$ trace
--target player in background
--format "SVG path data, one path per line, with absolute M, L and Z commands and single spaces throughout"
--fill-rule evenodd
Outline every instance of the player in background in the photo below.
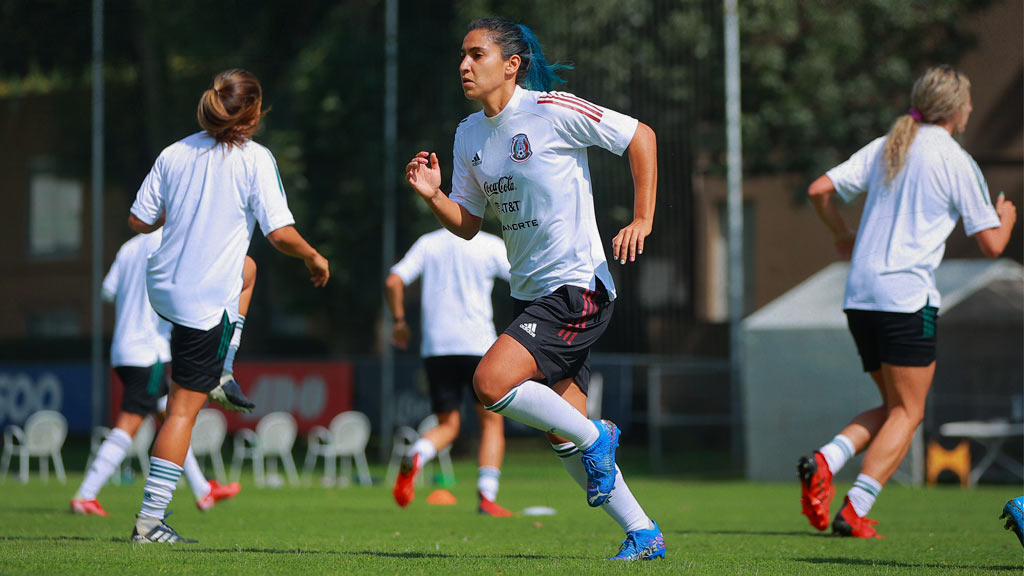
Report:
M 632 118 L 551 88 L 562 80 L 554 73 L 565 66 L 548 64 L 535 34 L 527 27 L 502 18 L 485 18 L 472 22 L 462 44 L 459 72 L 465 97 L 480 103 L 483 109 L 462 121 L 456 130 L 451 198 L 441 192 L 441 174 L 436 153 L 420 152 L 408 163 L 406 179 L 448 230 L 465 239 L 478 233 L 488 203 L 500 220 L 511 268 L 510 280 L 515 319 L 481 360 L 474 377 L 474 390 L 487 409 L 545 432 L 570 476 L 585 488 L 588 505 L 603 508 L 627 533 L 615 560 L 640 560 L 665 556 L 664 540 L 658 525 L 649 519 L 625 483 L 614 461 L 619 432 L 613 422 L 588 420 L 586 410 L 590 348 L 606 328 L 612 312 L 615 289 L 605 256 L 605 246 L 596 224 L 587 153 L 589 146 L 599 146 L 617 154 L 628 153 L 634 186 L 634 219 L 612 239 L 612 257 L 621 264 L 635 261 L 651 231 L 655 206 L 657 170 L 655 132 Z M 431 295 L 425 295 L 424 307 L 432 305 Z
M 481 358 L 496 339 L 491 301 L 494 278 L 509 281 L 509 265 L 502 240 L 483 231 L 467 242 L 441 229 L 420 237 L 401 260 L 393 267 L 385 283 L 386 299 L 393 318 L 392 343 L 403 351 L 407 348 L 411 333 L 405 314 L 404 292 L 407 285 L 422 277 L 423 306 L 421 316 L 421 354 L 428 379 L 432 411 L 438 418 L 439 425 L 425 433 L 406 453 L 392 493 L 399 506 L 406 507 L 414 499 L 414 479 L 424 464 L 457 439 L 460 430 L 462 391 L 472 387 L 473 375 Z M 482 431 L 478 457 L 478 512 L 493 516 L 511 516 L 510 512 L 496 503 L 505 445 L 503 417 L 488 411 L 477 401 L 476 410 Z
M 881 395 L 881 405 L 857 415 L 834 439 L 798 462 L 803 512 L 815 529 L 824 530 L 828 525 L 834 489 L 831 479 L 853 455 L 866 450 L 861 471 L 831 525 L 839 535 L 866 538 L 880 537 L 867 516 L 880 492 L 906 455 L 914 432 L 923 419 L 926 398 L 934 376 L 939 297 L 933 275 L 942 258 L 946 241 L 961 217 L 967 236 L 973 236 L 986 257 L 997 258 L 1007 246 L 1016 218 L 1016 207 L 1000 194 L 993 207 L 988 188 L 976 163 L 952 136 L 964 132 L 972 109 L 969 80 L 964 74 L 946 65 L 928 69 L 913 85 L 910 111 L 896 120 L 888 134 L 873 141 L 811 184 L 808 192 L 820 218 L 830 230 L 840 257 L 852 258 L 843 307 L 865 371 L 871 375 Z M 848 201 L 863 193 L 868 194 L 857 234 L 849 229 L 836 207 L 836 194 Z
M 148 296 L 155 311 L 173 324 L 171 339 L 172 372 L 167 417 L 154 443 L 142 504 L 131 537 L 136 542 L 195 542 L 184 538 L 163 521 L 185 459 L 196 415 L 213 389 L 220 385 L 225 359 L 238 317 L 244 261 L 256 223 L 277 250 L 304 261 L 315 287 L 325 286 L 329 278 L 329 262 L 308 244 L 296 230 L 273 155 L 266 148 L 251 140 L 262 119 L 262 88 L 255 75 L 235 68 L 219 73 L 199 100 L 197 118 L 203 130 L 169 146 L 160 154 L 140 188 L 129 215 L 129 225 L 137 232 L 150 233 L 163 226 L 163 243 L 149 258 L 147 277 Z
M 102 443 L 71 503 L 72 513 L 107 516 L 97 499 L 98 493 L 120 466 L 135 435 L 148 414 L 163 414 L 167 389 L 166 365 L 170 360 L 170 324 L 160 319 L 150 305 L 146 288 L 147 257 L 160 246 L 161 230 L 148 235 L 137 235 L 122 245 L 102 284 L 103 299 L 115 303 L 116 315 L 111 351 L 111 363 L 123 385 L 121 411 L 113 428 Z M 241 490 L 238 483 L 222 485 L 213 480 L 207 481 L 190 448 L 186 455 L 184 470 L 199 509 L 205 511 L 211 509 L 217 501 L 235 496 Z M 247 282 L 250 293 L 252 286 Z

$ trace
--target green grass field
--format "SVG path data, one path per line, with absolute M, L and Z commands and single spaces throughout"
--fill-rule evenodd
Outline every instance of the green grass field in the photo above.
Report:
M 206 515 L 197 511 L 187 485 L 179 486 L 169 523 L 185 536 L 200 539 L 199 545 L 132 545 L 128 540 L 141 495 L 141 480 L 130 486 L 106 486 L 99 498 L 111 516 L 105 518 L 72 516 L 66 506 L 82 475 L 72 473 L 66 486 L 34 480 L 26 486 L 9 480 L 0 487 L 0 573 L 7 574 L 316 574 L 770 574 L 1024 574 L 1024 550 L 997 518 L 1002 504 L 1024 490 L 1021 486 L 983 487 L 967 492 L 955 487 L 909 489 L 894 484 L 886 489 L 872 514 L 886 539 L 871 541 L 834 538 L 814 531 L 799 513 L 798 484 L 756 484 L 741 482 L 708 482 L 626 475 L 632 489 L 664 531 L 668 558 L 636 566 L 602 561 L 616 551 L 623 534 L 602 511 L 588 508 L 583 495 L 548 451 L 509 452 L 499 502 L 514 511 L 539 504 L 557 509 L 557 516 L 500 518 L 479 517 L 475 509 L 475 470 L 472 461 L 457 462 L 456 507 L 433 507 L 424 502 L 431 488 L 424 485 L 409 508 L 401 511 L 392 503 L 389 487 L 303 488 L 257 489 L 247 484 L 237 499 L 222 503 Z

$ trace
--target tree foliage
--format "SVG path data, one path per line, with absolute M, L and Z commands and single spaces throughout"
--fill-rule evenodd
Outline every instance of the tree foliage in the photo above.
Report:
M 245 67 L 260 76 L 271 111 L 258 138 L 275 153 L 299 228 L 332 262 L 333 278 L 325 293 L 311 293 L 300 265 L 271 256 L 265 242 L 255 241 L 253 251 L 261 267 L 252 325 L 264 325 L 249 332 L 276 334 L 274 345 L 287 349 L 290 336 L 306 334 L 335 351 L 363 352 L 375 347 L 374 329 L 381 302 L 380 223 L 383 195 L 384 0 L 266 0 L 258 3 L 108 1 L 106 5 L 107 177 L 126 211 L 140 182 L 162 147 L 197 130 L 194 106 L 216 72 L 229 67 Z M 505 15 L 534 27 L 552 59 L 574 63 L 567 88 L 611 108 L 632 112 L 657 130 L 662 174 L 657 241 L 691 273 L 693 217 L 690 182 L 697 172 L 723 170 L 724 117 L 721 3 L 710 0 L 592 0 L 585 2 L 459 0 L 452 3 L 400 3 L 398 173 L 409 156 L 422 149 L 437 150 L 447 160 L 457 122 L 477 108 L 463 98 L 457 79 L 458 52 L 467 22 L 482 15 Z M 748 172 L 814 172 L 829 167 L 884 130 L 906 104 L 912 79 L 929 63 L 954 62 L 972 44 L 963 20 L 990 0 L 864 0 L 752 0 L 740 2 L 744 147 Z M 0 0 L 0 99 L 65 95 L 53 118 L 69 142 L 59 156 L 84 178 L 87 174 L 91 8 L 86 2 Z M 632 198 L 627 162 L 598 156 L 592 163 L 602 230 L 607 236 L 631 218 Z M 397 245 L 400 252 L 421 234 L 437 226 L 432 216 L 403 184 L 399 175 Z M 639 278 L 623 271 L 623 284 L 639 286 Z M 643 326 L 631 336 L 643 348 Z M 445 182 L 449 181 L 451 161 L 445 161 Z M 616 342 L 616 349 L 630 349 L 630 342 Z

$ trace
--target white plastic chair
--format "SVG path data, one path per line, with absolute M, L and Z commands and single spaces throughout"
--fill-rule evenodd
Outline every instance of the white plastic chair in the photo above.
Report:
M 240 430 L 235 439 L 232 468 L 233 481 L 238 481 L 244 459 L 252 459 L 255 484 L 260 487 L 265 486 L 264 465 L 268 458 L 279 458 L 285 468 L 290 485 L 299 485 L 299 478 L 291 452 L 297 433 L 297 422 L 288 412 L 272 412 L 263 417 L 257 425 L 255 432 L 246 429 Z M 272 465 L 276 471 L 276 461 L 271 460 Z
M 396 431 L 394 438 L 393 448 L 386 478 L 386 483 L 390 485 L 394 482 L 400 468 L 401 461 L 410 446 L 416 442 L 421 436 L 439 424 L 436 414 L 430 414 L 422 420 L 415 431 L 406 426 L 399 427 Z M 450 455 L 451 446 L 450 444 L 438 452 L 435 459 L 440 465 L 445 484 L 450 485 L 454 484 L 455 479 L 454 470 Z M 434 461 L 423 464 L 421 472 L 416 479 L 416 484 L 422 484 L 424 478 L 429 476 Z
M 340 479 L 341 483 L 347 483 L 351 470 L 350 457 L 356 467 L 360 484 L 367 485 L 372 483 L 365 455 L 365 449 L 370 436 L 371 426 L 369 418 L 359 411 L 346 411 L 336 416 L 329 425 L 329 429 L 316 425 L 308 434 L 308 448 L 303 473 L 310 481 L 319 456 L 324 458 L 325 476 L 325 484 L 334 485 L 339 461 L 342 469 Z
M 0 477 L 6 479 L 11 457 L 16 454 L 19 456 L 19 478 L 22 483 L 27 483 L 29 478 L 30 457 L 38 457 L 40 461 L 40 472 L 44 482 L 48 482 L 49 470 L 49 461 L 52 460 L 59 482 L 64 485 L 66 479 L 61 454 L 61 450 L 67 434 L 67 422 L 64 416 L 58 412 L 44 409 L 33 414 L 26 420 L 24 429 L 14 425 L 6 426 L 4 433 L 4 446 L 0 466 Z
M 122 466 L 130 466 L 129 458 L 133 457 L 138 461 L 144 477 L 148 477 L 150 466 L 150 452 L 156 433 L 156 425 L 153 416 L 147 416 L 143 421 L 133 438 L 126 457 Z M 120 476 L 115 476 L 114 480 L 116 485 L 120 483 Z
M 226 483 L 226 474 L 221 452 L 222 446 L 226 436 L 227 428 L 227 422 L 225 417 L 220 411 L 212 409 L 203 409 L 198 413 L 191 437 L 191 445 L 193 452 L 197 459 L 209 456 L 214 469 L 217 482 Z

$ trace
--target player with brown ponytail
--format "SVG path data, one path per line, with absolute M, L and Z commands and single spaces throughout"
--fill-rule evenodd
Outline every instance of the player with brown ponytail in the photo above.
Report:
M 245 257 L 256 223 L 277 250 L 304 261 L 315 287 L 323 287 L 329 279 L 329 262 L 308 244 L 296 230 L 272 152 L 252 140 L 263 115 L 261 85 L 255 76 L 245 70 L 233 69 L 219 73 L 200 99 L 197 116 L 203 130 L 171 145 L 161 153 L 139 191 L 129 217 L 130 226 L 139 233 L 150 233 L 163 226 L 162 243 L 148 258 L 147 287 L 153 310 L 173 325 L 171 336 L 172 375 L 166 419 L 154 444 L 141 507 L 131 539 L 138 542 L 188 542 L 163 521 L 182 468 L 197 413 L 220 383 L 235 329 L 243 320 L 240 305 Z

